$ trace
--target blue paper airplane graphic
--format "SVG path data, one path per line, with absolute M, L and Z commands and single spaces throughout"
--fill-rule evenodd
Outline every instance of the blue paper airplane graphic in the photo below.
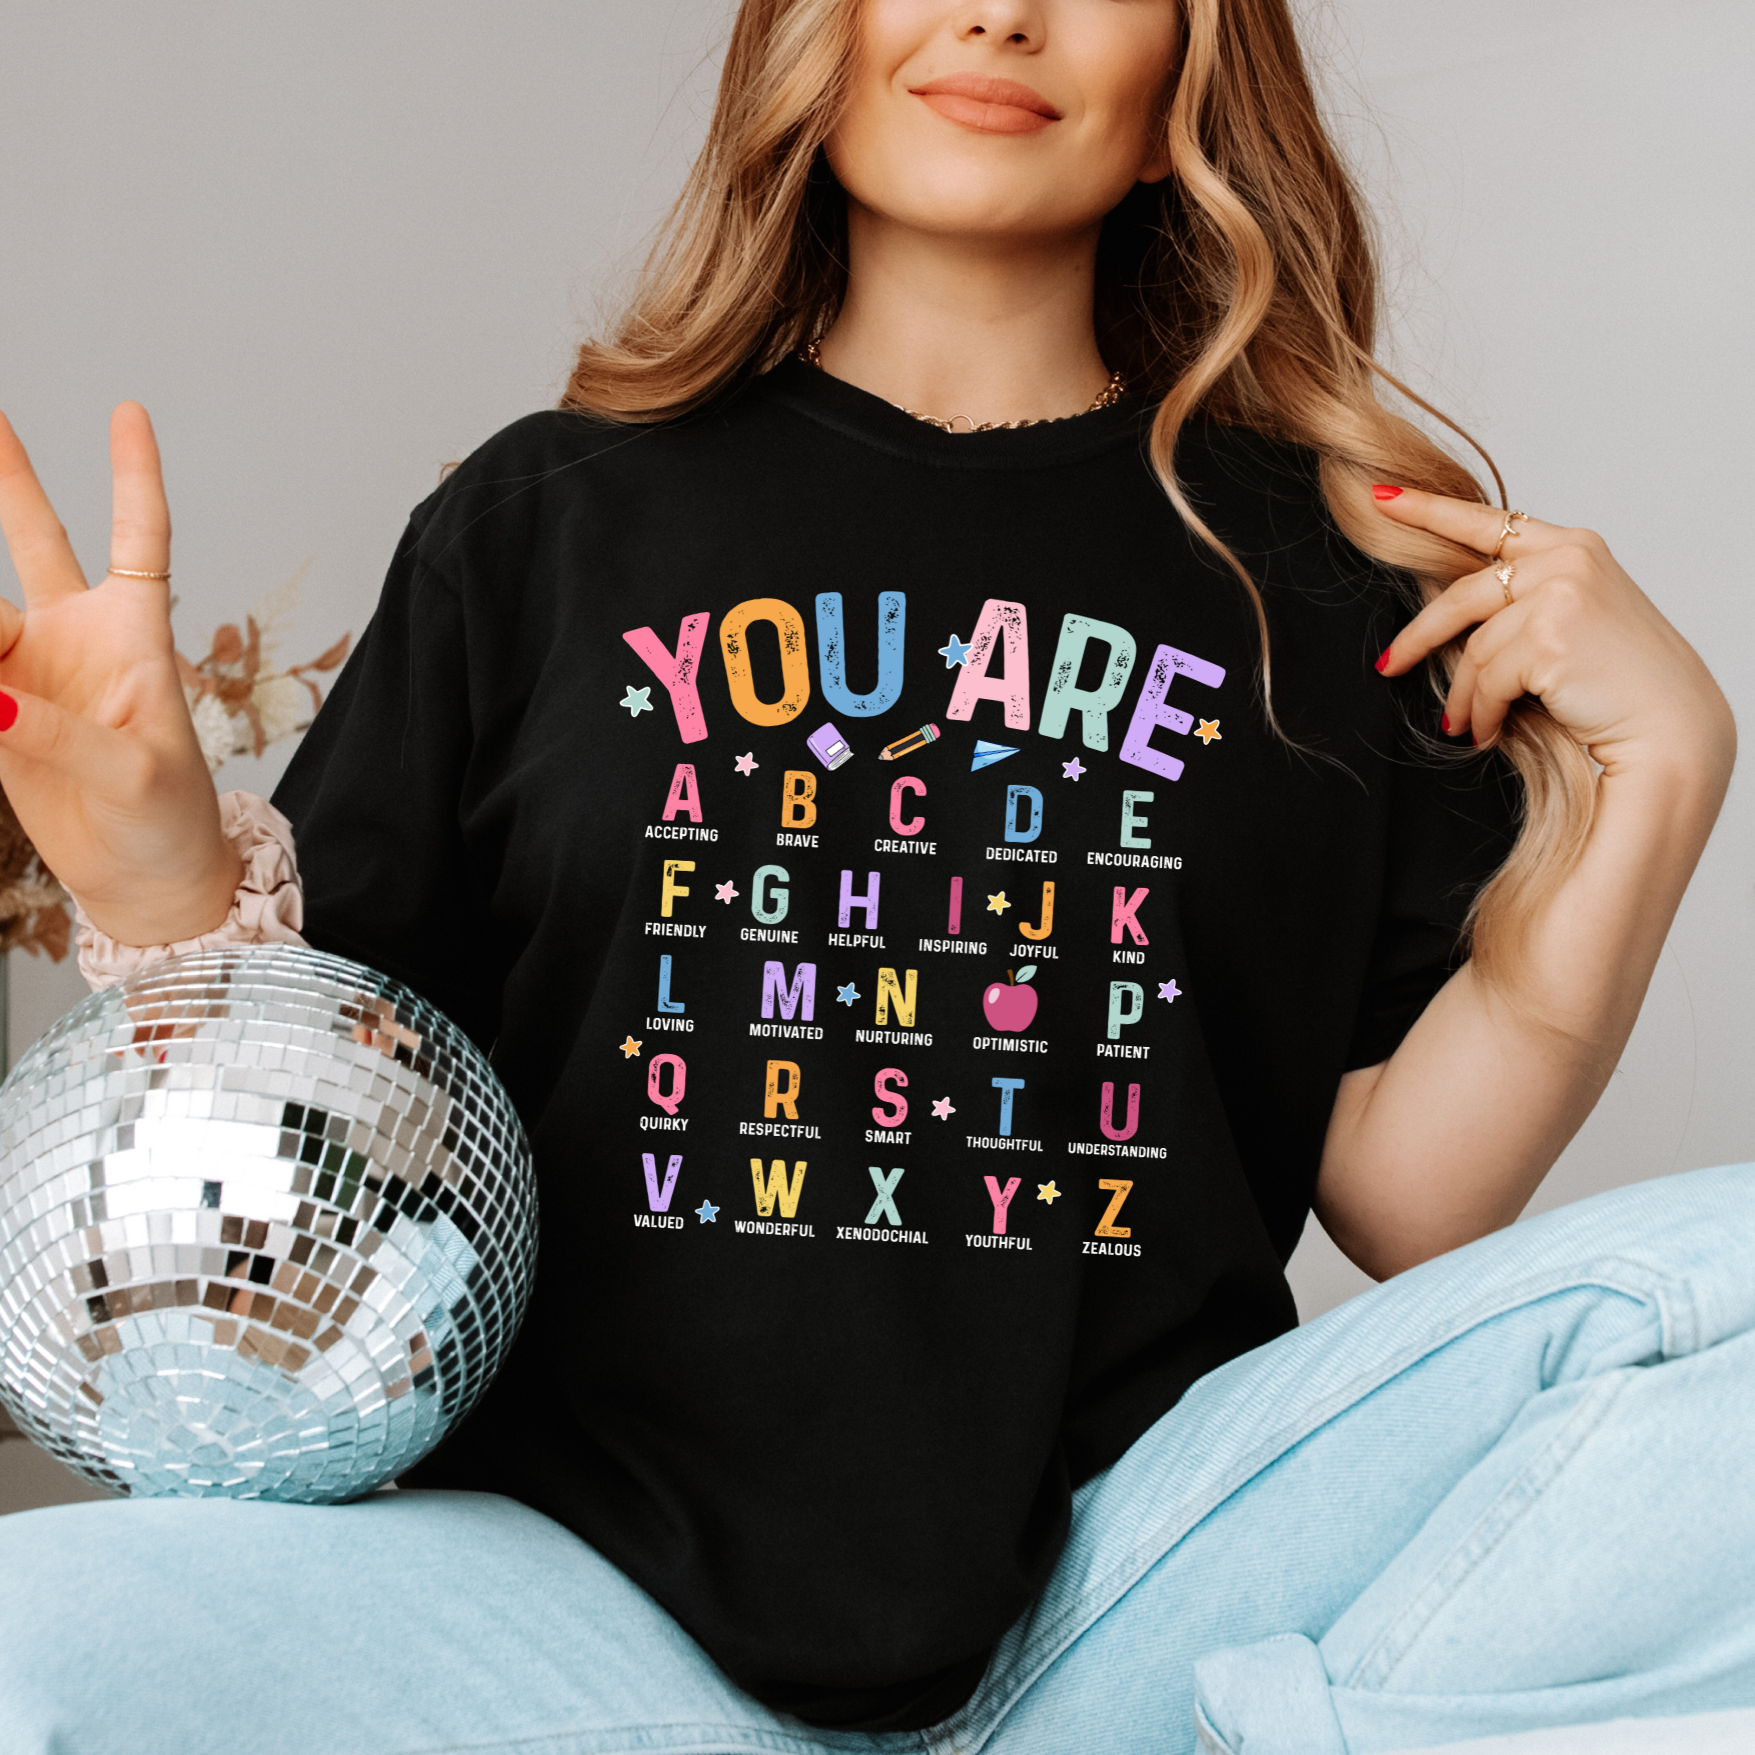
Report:
M 1003 760 L 1012 755 L 1018 753 L 1018 746 L 1005 746 L 978 739 L 975 747 L 970 771 L 974 772 Z

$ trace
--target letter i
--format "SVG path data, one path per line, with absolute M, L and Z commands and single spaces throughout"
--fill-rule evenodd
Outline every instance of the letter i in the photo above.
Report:
M 960 936 L 963 882 L 962 876 L 955 876 L 950 879 L 950 895 L 947 933 L 951 936 Z

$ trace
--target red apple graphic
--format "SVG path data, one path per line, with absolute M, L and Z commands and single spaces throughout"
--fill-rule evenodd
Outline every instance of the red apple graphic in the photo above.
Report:
M 1033 965 L 1016 972 L 1008 971 L 1006 983 L 993 983 L 986 988 L 983 997 L 983 1009 L 990 1026 L 996 1030 L 1011 1033 L 1019 1033 L 1028 1029 L 1036 1015 L 1038 1001 L 1035 990 L 1026 984 L 1033 981 L 1037 971 Z

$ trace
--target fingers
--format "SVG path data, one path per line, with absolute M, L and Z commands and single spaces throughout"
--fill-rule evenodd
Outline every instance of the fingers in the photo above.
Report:
M 1378 662 L 1378 669 L 1385 675 L 1401 675 L 1469 629 L 1507 609 L 1506 590 L 1494 568 L 1463 576 L 1425 607 L 1397 635 Z M 1514 595 L 1520 598 L 1538 585 L 1545 571 L 1538 560 L 1517 565 L 1513 578 Z
M 1484 744 L 1497 734 L 1511 703 L 1528 691 L 1528 683 L 1514 649 L 1529 622 L 1529 606 L 1520 603 L 1493 616 L 1481 625 L 1465 645 L 1450 683 L 1440 730 L 1453 738 L 1471 734 L 1476 744 Z
M 23 613 L 8 600 L 0 599 L 0 658 L 4 658 L 11 650 L 24 628 L 25 620 Z
M 38 696 L 16 689 L 0 690 L 0 760 L 21 759 L 48 767 L 90 796 L 131 795 L 144 787 L 139 764 L 150 759 L 138 740 L 57 706 Z
M 85 581 L 66 534 L 36 476 L 27 453 L 4 415 L 0 415 L 0 526 L 29 605 L 85 590 Z
M 1382 483 L 1372 489 L 1379 513 L 1394 522 L 1434 533 L 1490 557 L 1499 546 L 1507 515 L 1496 507 L 1412 489 L 1401 489 Z M 1570 533 L 1560 527 L 1527 516 L 1513 523 L 1502 552 L 1504 557 L 1516 558 L 1533 554 L 1567 538 Z
M 113 514 L 110 567 L 135 572 L 168 572 L 171 529 L 158 448 L 147 411 L 137 402 L 124 402 L 112 414 L 110 440 L 113 481 Z

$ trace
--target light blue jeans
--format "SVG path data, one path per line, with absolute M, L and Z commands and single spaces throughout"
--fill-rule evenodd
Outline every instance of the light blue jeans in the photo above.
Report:
M 9 1755 L 607 1755 L 612 1752 L 988 1751 L 995 1755 L 1247 1749 L 1249 1755 L 1360 1755 L 1549 1725 L 1755 1707 L 1755 1165 L 1703 1171 L 1620 1190 L 1520 1225 L 1413 1271 L 1206 1377 L 1111 1469 L 1079 1491 L 1070 1543 L 1039 1603 L 1008 1633 L 970 1705 L 932 1732 L 875 1736 L 816 1733 L 742 1696 L 653 1601 L 572 1535 L 530 1510 L 496 1496 L 403 1492 L 337 1508 L 168 1500 L 77 1505 L 0 1518 L 0 1747 Z

